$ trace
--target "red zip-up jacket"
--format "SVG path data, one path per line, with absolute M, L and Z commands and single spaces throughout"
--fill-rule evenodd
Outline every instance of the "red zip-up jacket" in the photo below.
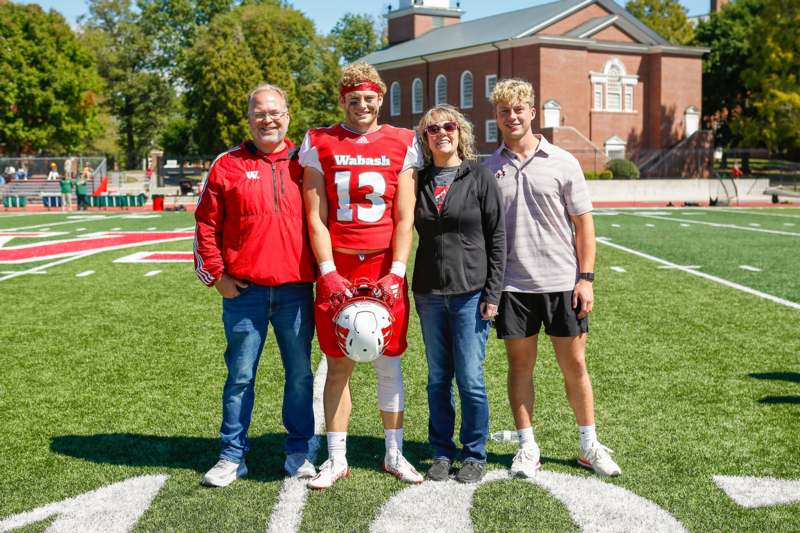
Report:
M 200 280 L 211 287 L 225 273 L 235 278 L 262 285 L 273 286 L 288 283 L 315 281 L 316 267 L 309 240 L 302 198 L 302 169 L 297 160 L 297 150 L 291 142 L 286 140 L 287 147 L 282 151 L 269 154 L 261 152 L 251 140 L 217 157 L 211 167 L 195 212 L 196 226 L 194 248 L 195 270 Z

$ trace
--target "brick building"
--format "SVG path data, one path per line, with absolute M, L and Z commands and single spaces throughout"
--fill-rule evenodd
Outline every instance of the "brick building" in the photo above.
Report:
M 601 168 L 608 158 L 623 157 L 644 163 L 666 150 L 693 142 L 700 127 L 701 107 L 701 58 L 706 49 L 671 45 L 612 0 L 562 0 L 462 23 L 463 10 L 451 7 L 449 0 L 400 0 L 399 8 L 387 13 L 389 46 L 363 58 L 377 67 L 389 88 L 380 119 L 402 127 L 413 127 L 427 108 L 443 101 L 459 107 L 473 121 L 479 152 L 488 153 L 495 149 L 499 138 L 492 108 L 487 98 L 498 78 L 517 77 L 529 80 L 535 88 L 537 114 L 534 126 L 551 141 L 574 152 L 586 169 Z

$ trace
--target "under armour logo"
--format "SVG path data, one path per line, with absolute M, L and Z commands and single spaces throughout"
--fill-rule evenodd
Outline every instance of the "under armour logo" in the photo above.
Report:
M 253 180 L 257 180 L 260 179 L 259 172 L 257 171 L 245 171 L 247 179 Z

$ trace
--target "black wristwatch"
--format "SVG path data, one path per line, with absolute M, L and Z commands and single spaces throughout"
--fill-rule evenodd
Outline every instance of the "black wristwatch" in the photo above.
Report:
M 591 282 L 595 281 L 594 280 L 594 273 L 592 272 L 582 272 L 580 273 L 579 274 L 579 279 L 584 280 Z

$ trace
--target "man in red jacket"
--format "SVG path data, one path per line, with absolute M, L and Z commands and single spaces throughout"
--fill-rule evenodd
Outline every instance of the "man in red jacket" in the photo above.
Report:
M 220 432 L 222 446 L 218 463 L 203 476 L 203 485 L 222 487 L 246 474 L 245 455 L 249 449 L 247 435 L 254 403 L 254 382 L 269 323 L 273 326 L 285 373 L 282 417 L 287 432 L 285 469 L 290 476 L 311 477 L 317 472 L 307 458 L 309 441 L 314 436 L 313 385 L 310 358 L 314 329 L 312 284 L 316 275 L 314 257 L 309 244 L 302 200 L 302 169 L 297 160 L 297 148 L 285 137 L 290 120 L 285 94 L 280 88 L 264 83 L 253 90 L 248 97 L 248 121 L 252 139 L 218 156 L 211 167 L 196 210 L 195 267 L 199 279 L 206 285 L 215 287 L 223 298 L 223 322 L 227 343 L 225 358 L 228 374 L 223 391 L 223 417 Z

